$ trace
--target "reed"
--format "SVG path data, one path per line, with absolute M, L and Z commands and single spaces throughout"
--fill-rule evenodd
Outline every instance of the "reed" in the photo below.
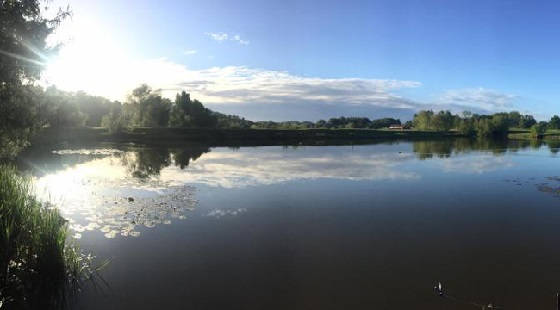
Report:
M 32 183 L 29 177 L 20 175 L 13 166 L 0 165 L 0 308 L 57 309 L 64 308 L 68 303 L 70 296 L 80 289 L 82 283 L 92 277 L 98 269 L 91 266 L 92 257 L 83 253 L 72 240 L 69 235 L 67 222 L 53 205 L 39 201 L 33 193 Z

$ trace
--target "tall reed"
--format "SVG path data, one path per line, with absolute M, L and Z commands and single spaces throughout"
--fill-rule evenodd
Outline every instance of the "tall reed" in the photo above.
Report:
M 41 202 L 34 195 L 31 181 L 28 177 L 20 175 L 13 166 L 0 165 L 0 307 L 31 309 L 59 309 L 65 307 L 69 296 L 76 291 L 84 280 L 91 278 L 95 271 L 91 266 L 91 256 L 85 256 L 69 237 L 67 221 L 61 216 L 58 210 L 50 204 Z

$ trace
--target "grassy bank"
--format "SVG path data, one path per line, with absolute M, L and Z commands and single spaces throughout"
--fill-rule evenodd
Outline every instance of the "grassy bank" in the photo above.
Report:
M 508 135 L 509 140 L 510 139 L 516 139 L 520 140 L 535 139 L 531 134 L 530 130 L 524 129 L 512 129 Z M 560 141 L 560 130 L 556 129 L 549 129 L 544 132 L 545 133 L 539 138 L 543 140 L 556 141 Z
M 112 134 L 103 128 L 82 127 L 78 128 L 50 129 L 44 130 L 32 141 L 32 145 L 48 145 L 64 143 L 111 142 L 122 142 L 144 144 L 163 144 L 184 143 L 201 144 L 213 146 L 277 145 L 313 145 L 363 143 L 370 141 L 405 139 L 413 140 L 418 139 L 429 139 L 462 136 L 456 132 L 441 132 L 406 130 L 402 131 L 361 129 L 305 129 L 299 130 L 289 129 L 285 130 L 269 129 L 201 129 L 179 128 L 134 128 L 128 131 Z
M 81 254 L 78 248 L 72 244 L 68 236 L 67 222 L 61 217 L 57 209 L 48 204 L 42 203 L 33 195 L 31 181 L 26 177 L 22 176 L 12 167 L 0 164 L 0 302 L 1 308 L 12 309 L 61 309 L 67 304 L 68 298 L 79 287 L 80 283 L 91 276 L 94 272 L 90 266 L 90 259 Z

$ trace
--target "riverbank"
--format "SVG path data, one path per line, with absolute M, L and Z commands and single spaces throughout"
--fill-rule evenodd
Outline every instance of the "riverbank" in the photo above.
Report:
M 401 131 L 361 129 L 316 129 L 294 130 L 259 129 L 201 129 L 179 128 L 135 128 L 129 131 L 111 134 L 105 128 L 93 127 L 81 127 L 77 128 L 46 129 L 39 133 L 30 143 L 34 146 L 42 146 L 66 144 L 79 144 L 95 142 L 111 142 L 144 144 L 155 145 L 159 144 L 182 143 L 201 144 L 213 146 L 289 145 L 331 145 L 355 143 L 359 144 L 371 141 L 404 139 L 409 140 L 444 138 L 453 137 L 461 137 L 462 135 L 456 132 L 444 132 L 405 130 Z
M 0 309 L 4 304 L 7 309 L 63 309 L 68 305 L 69 299 L 85 281 L 90 280 L 95 271 L 91 265 L 91 256 L 87 256 L 73 243 L 73 239 L 69 236 L 68 223 L 54 206 L 35 197 L 32 183 L 30 178 L 21 174 L 12 166 L 0 165 L 0 232 L 0 241 L 2 248 L 0 255 Z
M 524 129 L 514 129 L 510 130 L 508 135 L 508 139 L 523 140 L 534 140 L 535 138 L 531 135 L 530 130 Z M 552 141 L 560 141 L 560 130 L 554 129 L 549 129 L 539 138 L 541 139 L 547 141 L 545 140 Z

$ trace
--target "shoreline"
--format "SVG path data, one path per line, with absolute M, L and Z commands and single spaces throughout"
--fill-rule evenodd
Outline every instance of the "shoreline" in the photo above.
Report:
M 78 127 L 76 128 L 48 128 L 41 131 L 31 140 L 31 147 L 53 146 L 67 143 L 74 144 L 101 142 L 129 143 L 150 145 L 165 144 L 199 144 L 215 146 L 294 145 L 328 145 L 351 144 L 364 144 L 370 142 L 407 140 L 434 139 L 443 139 L 461 137 L 466 137 L 458 132 L 444 132 L 408 130 L 400 131 L 365 129 L 241 129 L 226 129 L 160 128 L 150 128 L 142 127 L 134 128 L 129 131 L 111 134 L 104 128 L 98 127 Z

